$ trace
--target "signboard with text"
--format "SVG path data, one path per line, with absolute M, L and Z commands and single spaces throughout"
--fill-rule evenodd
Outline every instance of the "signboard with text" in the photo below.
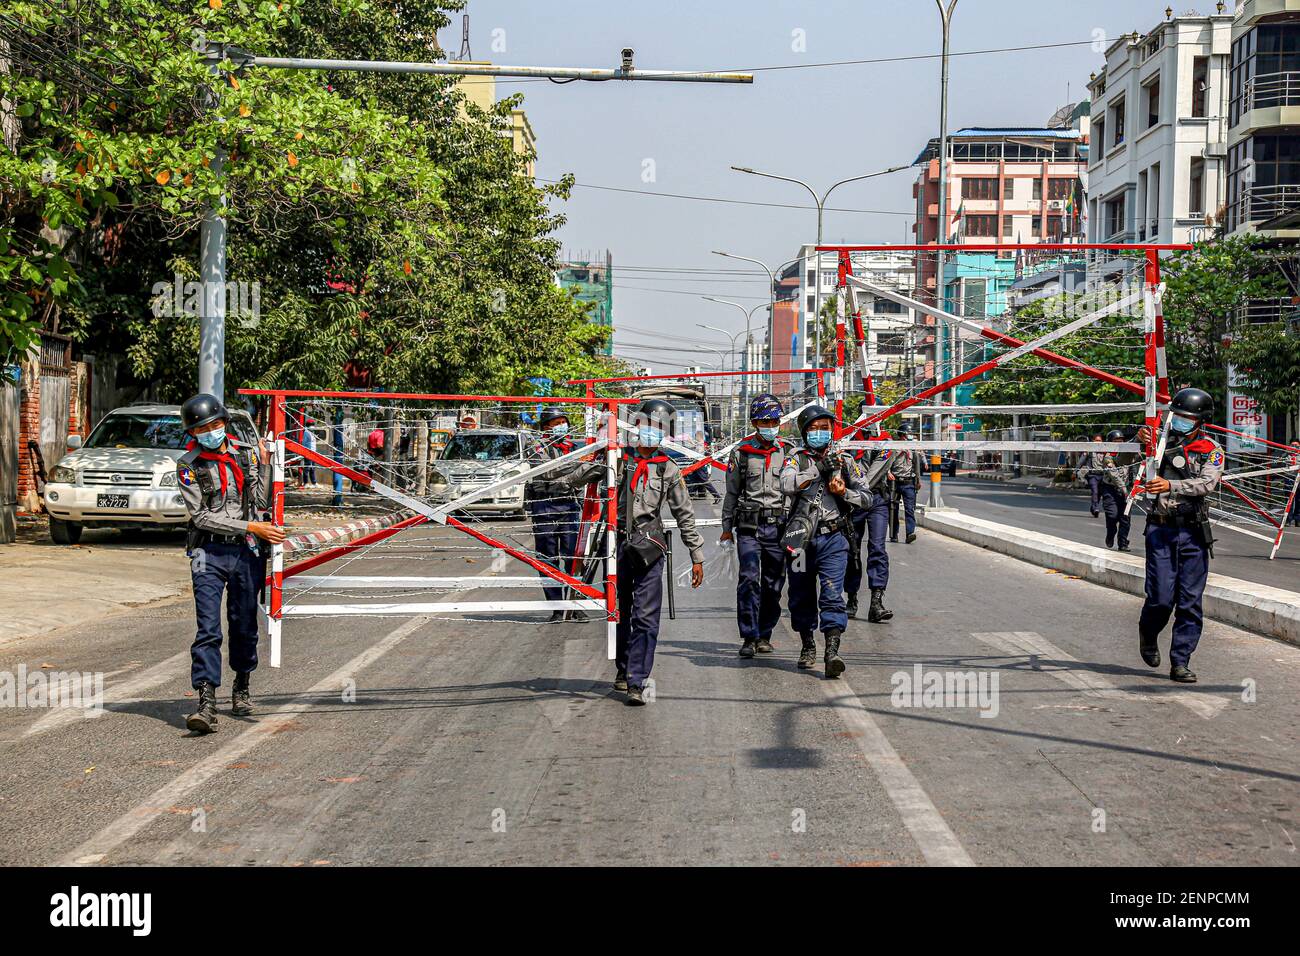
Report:
M 1266 439 L 1268 434 L 1268 416 L 1262 410 L 1258 402 L 1240 390 L 1246 382 L 1233 365 L 1228 367 L 1227 417 L 1226 426 L 1246 437 L 1228 434 L 1226 444 L 1227 454 L 1254 453 L 1265 451 L 1266 446 L 1256 439 Z

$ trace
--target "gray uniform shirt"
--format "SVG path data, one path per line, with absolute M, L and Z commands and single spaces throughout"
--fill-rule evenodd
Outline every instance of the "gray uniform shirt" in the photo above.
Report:
M 901 483 L 910 483 L 915 486 L 919 486 L 920 469 L 917 460 L 918 452 L 895 449 L 890 457 L 890 476 Z
M 525 496 L 528 500 L 543 500 L 563 497 L 569 499 L 575 498 L 578 491 L 565 482 L 566 477 L 588 464 L 576 459 L 526 483 Z M 539 436 L 534 446 L 533 457 L 544 460 L 552 460 L 568 453 L 578 446 L 579 439 L 566 438 L 562 440 L 557 440 L 550 436 Z
M 1224 465 L 1224 454 L 1222 448 L 1210 438 L 1200 438 L 1186 446 L 1167 447 L 1158 474 L 1170 482 L 1170 491 L 1157 495 L 1150 512 L 1160 515 L 1189 512 L 1190 506 L 1199 506 L 1202 499 L 1217 488 L 1222 478 Z M 1185 472 L 1189 477 L 1179 477 L 1179 472 Z
M 1139 465 L 1135 463 L 1125 465 L 1119 464 L 1113 454 L 1108 454 L 1101 456 L 1101 483 L 1115 487 L 1126 493 L 1130 490 L 1135 479 Z
M 769 445 L 753 434 L 733 450 L 728 460 L 728 467 L 721 519 L 723 533 L 733 531 L 735 511 L 739 507 L 782 510 L 786 508 L 786 497 L 781 485 L 781 474 L 787 454 L 793 446 L 779 438 Z M 774 449 L 769 457 L 742 450 L 746 446 Z
M 1105 458 L 1110 457 L 1104 453 L 1094 452 L 1083 453 L 1082 461 L 1076 473 L 1080 479 L 1085 479 L 1091 475 L 1101 475 L 1105 470 Z
M 257 449 L 236 443 L 228 437 L 226 451 L 232 454 L 244 474 L 244 494 L 239 492 L 235 476 L 226 465 L 200 457 L 201 448 L 192 449 L 179 458 L 176 466 L 178 486 L 193 525 L 200 530 L 221 535 L 235 535 L 248 532 L 249 520 L 256 520 L 257 512 L 269 508 L 270 483 L 264 479 L 258 460 Z M 226 492 L 223 496 L 219 468 L 226 469 Z
M 693 563 L 703 563 L 703 540 L 695 526 L 695 517 L 684 477 L 676 463 L 670 458 L 661 463 L 649 463 L 635 489 L 629 487 L 635 477 L 637 458 L 626 455 L 619 460 L 617 469 L 619 513 L 619 530 L 625 533 L 631 528 L 643 528 L 659 522 L 663 505 L 666 501 L 678 527 L 682 541 L 688 549 Z M 589 483 L 603 481 L 607 472 L 604 460 L 584 464 L 563 477 L 563 483 L 574 489 Z
M 866 508 L 870 502 L 871 493 L 867 480 L 867 475 L 850 454 L 838 451 L 826 451 L 816 454 L 805 448 L 800 448 L 786 458 L 781 474 L 782 491 L 791 501 L 792 507 L 802 493 L 816 495 L 817 482 L 822 475 L 818 465 L 827 455 L 837 459 L 846 485 L 842 500 L 854 507 Z M 818 517 L 825 522 L 841 517 L 836 502 L 837 497 L 827 490 L 821 497 Z

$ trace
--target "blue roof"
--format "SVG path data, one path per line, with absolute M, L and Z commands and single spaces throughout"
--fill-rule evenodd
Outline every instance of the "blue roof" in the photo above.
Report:
M 1071 128 L 992 128 L 970 127 L 949 134 L 950 138 L 977 138 L 1006 136 L 1061 139 L 1080 139 L 1082 135 L 1079 130 Z

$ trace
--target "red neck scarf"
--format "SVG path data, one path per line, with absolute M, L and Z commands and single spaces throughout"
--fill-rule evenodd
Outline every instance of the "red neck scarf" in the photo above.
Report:
M 553 442 L 553 447 L 558 448 L 562 454 L 566 454 L 573 450 L 575 446 L 572 441 L 566 438 L 562 438 Z
M 229 451 L 217 452 L 204 449 L 197 455 L 200 459 L 217 462 L 220 479 L 222 496 L 227 494 L 227 467 L 234 476 L 237 490 L 242 495 L 245 476 L 236 459 Z M 187 451 L 192 450 L 198 447 L 197 441 L 192 439 L 186 446 Z M 227 441 L 227 448 L 231 447 Z
M 1209 453 L 1215 449 L 1215 445 L 1212 440 L 1205 438 L 1201 438 L 1184 446 L 1186 451 L 1194 453 Z
M 754 435 L 746 439 L 744 444 L 740 445 L 738 450 L 743 453 L 761 456 L 764 458 L 764 471 L 767 472 L 770 468 L 772 455 L 782 447 L 777 442 L 773 442 L 769 448 L 763 448 L 752 443 L 756 440 Z
M 640 483 L 646 480 L 649 465 L 667 462 L 669 460 L 667 455 L 662 453 L 645 458 L 635 453 L 630 452 L 624 461 L 632 461 L 636 462 L 630 488 L 635 491 Z

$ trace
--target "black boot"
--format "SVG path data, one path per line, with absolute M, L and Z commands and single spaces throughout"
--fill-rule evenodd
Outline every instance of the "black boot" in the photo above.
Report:
M 855 594 L 847 597 L 846 603 L 847 615 L 849 619 L 855 619 L 858 611 L 858 606 L 857 595 Z
M 839 655 L 840 637 L 842 632 L 835 630 L 825 632 L 826 647 L 824 659 L 826 678 L 837 678 L 845 671 L 845 664 Z
M 1176 682 L 1185 683 L 1197 683 L 1197 676 L 1185 665 L 1172 665 L 1170 673 L 1170 679 Z
M 555 623 L 562 622 L 565 618 L 565 612 L 557 610 L 553 612 L 547 622 L 548 623 Z
M 589 617 L 584 611 L 575 609 L 565 612 L 565 620 L 581 623 L 590 621 Z
M 804 632 L 800 635 L 802 643 L 801 651 L 798 660 L 798 667 L 801 669 L 810 669 L 815 666 L 816 648 L 814 636 L 812 632 Z
M 756 648 L 755 641 L 751 639 L 745 639 L 739 651 L 739 656 L 746 659 L 753 658 L 756 652 Z
M 199 696 L 198 709 L 186 718 L 186 728 L 193 732 L 201 734 L 211 733 L 217 731 L 216 689 L 209 682 L 203 682 L 197 689 Z
M 757 653 L 762 654 L 770 654 L 774 652 L 774 648 L 769 638 L 758 638 L 755 648 Z
M 627 677 L 626 671 L 620 670 L 616 672 L 616 677 L 613 684 L 613 689 L 616 691 L 626 692 L 628 688 Z
M 883 604 L 883 600 L 884 588 L 872 589 L 871 604 L 869 610 L 868 617 L 868 621 L 872 623 L 878 623 L 887 621 L 893 617 L 893 612 L 885 608 Z
M 1145 634 L 1140 634 L 1140 654 L 1145 663 L 1152 668 L 1159 667 L 1161 663 L 1161 657 L 1156 635 L 1149 636 Z
M 250 687 L 250 673 L 236 673 L 235 680 L 232 689 L 232 701 L 231 712 L 233 716 L 248 716 L 255 712 L 251 702 Z
M 908 533 L 905 540 L 906 544 L 911 544 L 915 542 L 916 538 L 916 533 Z

